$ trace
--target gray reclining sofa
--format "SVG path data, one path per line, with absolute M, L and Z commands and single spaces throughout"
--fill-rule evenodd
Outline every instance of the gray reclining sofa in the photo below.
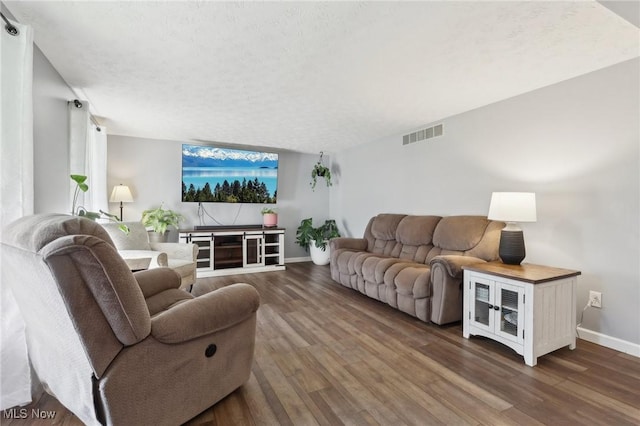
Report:
M 331 276 L 336 281 L 426 322 L 432 322 L 440 325 L 462 320 L 462 266 L 471 264 L 498 260 L 498 251 L 501 229 L 506 225 L 502 222 L 492 221 L 482 216 L 423 216 L 396 214 L 379 214 L 370 220 L 362 238 L 338 238 L 331 240 Z

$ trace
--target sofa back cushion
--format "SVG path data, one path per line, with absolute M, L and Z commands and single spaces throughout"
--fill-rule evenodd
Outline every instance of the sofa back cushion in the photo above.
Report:
M 403 218 L 398 225 L 396 232 L 396 238 L 397 244 L 392 256 L 420 263 L 428 263 L 435 254 L 433 252 L 433 235 L 437 225 L 442 218 L 439 216 L 414 216 L 410 215 Z
M 442 255 L 464 255 L 477 257 L 489 261 L 498 259 L 498 250 L 500 231 L 504 226 L 503 222 L 490 221 L 484 216 L 450 216 L 442 219 L 438 224 L 434 233 L 433 242 L 436 250 Z
M 429 264 L 434 257 L 440 255 L 462 255 L 478 257 L 487 261 L 497 260 L 500 232 L 505 224 L 501 222 L 488 220 L 485 216 L 451 216 L 447 217 L 394 214 L 379 214 L 371 219 L 365 231 L 364 237 L 367 241 L 367 251 L 371 253 L 403 259 L 419 263 Z
M 396 231 L 399 223 L 407 215 L 399 214 L 379 214 L 370 220 L 369 224 L 366 229 L 364 237 L 368 242 L 368 246 L 367 251 L 372 253 L 390 256 L 396 247 Z
M 442 219 L 438 225 L 434 233 L 434 244 L 444 251 L 464 252 L 476 246 L 480 241 L 489 222 L 486 217 L 478 216 L 450 216 Z
M 117 250 L 151 250 L 148 233 L 144 225 L 140 222 L 123 222 L 129 229 L 129 233 L 127 234 L 121 231 L 119 227 L 122 223 L 110 222 L 102 224 L 109 234 Z

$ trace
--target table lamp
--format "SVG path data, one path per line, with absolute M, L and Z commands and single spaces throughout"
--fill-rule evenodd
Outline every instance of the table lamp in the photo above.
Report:
M 114 186 L 109 202 L 120 202 L 120 221 L 124 220 L 123 219 L 123 202 L 134 202 L 132 197 L 131 192 L 128 186 L 121 184 Z
M 524 260 L 526 253 L 523 232 L 516 222 L 534 222 L 537 220 L 536 213 L 536 206 L 535 193 L 515 192 L 493 192 L 488 215 L 488 219 L 508 222 L 501 232 L 499 248 L 499 255 L 503 263 L 513 265 L 518 265 Z

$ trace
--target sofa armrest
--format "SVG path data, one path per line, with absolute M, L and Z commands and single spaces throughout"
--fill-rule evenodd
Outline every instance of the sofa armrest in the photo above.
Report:
M 141 257 L 139 258 L 124 258 L 124 260 L 130 270 L 136 272 L 134 271 L 148 270 L 151 262 L 151 257 Z
M 167 254 L 161 251 L 147 250 L 118 250 L 118 252 L 123 259 L 127 260 L 127 259 L 150 258 L 151 260 L 148 268 L 167 267 L 168 265 L 168 259 Z
M 153 250 L 161 251 L 166 253 L 169 258 L 174 258 L 192 261 L 196 261 L 199 248 L 196 244 L 188 243 L 159 243 L 151 242 L 150 245 Z
M 430 263 L 432 267 L 436 264 L 442 265 L 449 275 L 454 278 L 462 278 L 463 271 L 461 267 L 479 263 L 486 263 L 486 261 L 482 259 L 470 256 L 452 255 L 441 255 L 433 258 Z
M 181 281 L 179 275 L 172 270 L 167 268 L 156 268 L 133 273 L 137 281 L 139 286 L 141 289 L 145 299 L 169 289 L 176 289 L 180 287 Z
M 233 326 L 245 320 L 255 314 L 259 306 L 259 294 L 251 285 L 241 283 L 230 285 L 176 305 L 163 312 L 156 315 L 151 322 L 151 335 L 161 342 L 171 344 L 180 343 L 204 336 Z
M 330 240 L 330 247 L 332 251 L 340 249 L 349 249 L 361 251 L 365 251 L 367 248 L 367 240 L 363 238 L 357 238 L 339 237 Z
M 487 263 L 482 259 L 470 256 L 450 255 L 441 255 L 433 258 L 430 263 L 431 269 L 431 322 L 442 325 L 461 320 L 462 316 L 463 292 L 462 288 L 463 274 L 462 266 L 480 263 Z

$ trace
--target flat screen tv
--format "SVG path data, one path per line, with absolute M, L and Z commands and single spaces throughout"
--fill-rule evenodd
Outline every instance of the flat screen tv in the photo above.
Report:
M 277 203 L 278 154 L 266 152 L 234 149 L 210 146 L 182 144 L 182 202 L 266 203 Z

